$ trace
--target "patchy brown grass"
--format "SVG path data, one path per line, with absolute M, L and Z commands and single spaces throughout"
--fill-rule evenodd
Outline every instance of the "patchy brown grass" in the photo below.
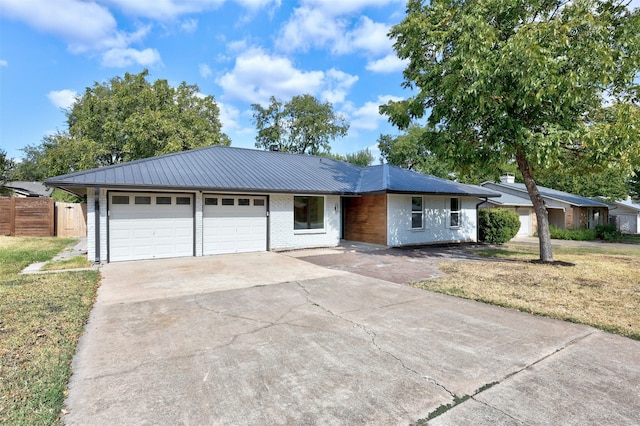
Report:
M 88 261 L 86 256 L 75 256 L 68 259 L 56 261 L 49 262 L 43 266 L 42 270 L 64 270 L 82 268 L 87 268 L 91 266 L 91 262 Z
M 95 298 L 99 277 L 97 271 L 73 272 L 64 272 L 56 274 L 20 275 L 19 271 L 31 263 L 49 260 L 72 241 L 63 239 L 42 238 L 0 237 L 0 424 L 30 425 L 59 423 L 57 417 L 62 407 L 69 378 L 71 374 L 71 361 L 88 315 Z
M 640 340 L 640 248 L 623 249 L 571 247 L 554 247 L 554 259 L 574 265 L 572 266 L 548 265 L 533 262 L 538 256 L 536 244 L 513 243 L 497 248 L 475 250 L 478 254 L 489 258 L 485 261 L 443 263 L 439 267 L 447 273 L 446 277 L 412 284 L 416 287 L 502 306 L 536 314 L 589 325 L 605 330 Z

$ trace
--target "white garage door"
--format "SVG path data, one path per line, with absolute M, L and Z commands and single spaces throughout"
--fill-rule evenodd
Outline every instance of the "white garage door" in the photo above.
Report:
M 112 192 L 109 196 L 109 261 L 116 261 L 193 256 L 194 252 L 194 207 L 193 195 L 189 194 L 143 193 L 124 193 Z
M 517 236 L 523 237 L 528 236 L 531 234 L 531 214 L 528 212 L 518 212 L 520 220 L 521 225 L 519 230 L 517 234 Z
M 267 231 L 266 196 L 224 195 L 205 195 L 203 202 L 203 254 L 207 255 L 214 254 L 248 252 L 263 251 L 267 250 Z

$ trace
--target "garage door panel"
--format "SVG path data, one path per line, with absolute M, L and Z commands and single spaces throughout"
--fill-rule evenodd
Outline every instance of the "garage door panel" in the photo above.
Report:
M 233 253 L 259 251 L 266 250 L 267 229 L 266 206 L 266 197 L 260 196 L 205 195 L 205 204 L 203 210 L 203 254 Z M 207 205 L 206 200 L 209 197 L 218 199 L 218 205 Z M 222 198 L 228 200 L 233 199 L 233 205 L 221 205 Z M 249 200 L 249 205 L 240 205 L 239 199 Z M 261 200 L 262 207 L 253 205 L 255 199 Z
M 172 257 L 193 256 L 194 234 L 193 196 L 186 194 L 164 194 L 114 193 L 109 201 L 113 201 L 113 196 L 129 196 L 130 204 L 109 204 L 109 256 L 111 261 L 133 260 Z M 134 204 L 135 196 L 150 197 L 151 204 Z M 176 205 L 176 197 L 188 197 L 192 200 L 190 205 Z M 156 204 L 156 197 L 171 198 L 171 204 Z

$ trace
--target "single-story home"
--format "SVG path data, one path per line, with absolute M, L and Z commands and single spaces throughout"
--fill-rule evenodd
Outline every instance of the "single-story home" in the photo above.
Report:
M 88 197 L 87 238 L 89 260 L 104 262 L 228 253 L 335 246 L 343 239 L 392 246 L 446 242 L 476 241 L 478 198 L 500 197 L 495 191 L 478 186 L 466 185 L 384 164 L 366 167 L 361 167 L 331 158 L 219 146 L 213 146 L 73 173 L 48 179 L 45 184 Z
M 607 202 L 609 208 L 609 223 L 615 224 L 617 229 L 623 233 L 632 234 L 640 233 L 640 204 L 634 203 L 630 196 L 624 201 Z
M 589 198 L 540 186 L 537 187 L 546 205 L 550 224 L 562 229 L 576 229 L 585 228 L 594 229 L 596 225 L 608 222 L 608 205 L 604 202 Z M 505 208 L 513 210 L 520 214 L 521 226 L 518 236 L 533 235 L 537 230 L 537 223 L 534 209 L 526 188 L 523 183 L 516 183 L 512 175 L 501 177 L 501 182 L 488 181 L 481 184 L 482 187 L 501 193 L 503 197 L 488 200 L 479 208 Z
M 11 182 L 6 182 L 3 186 L 12 196 L 19 197 L 47 197 L 51 196 L 53 189 L 46 186 L 39 182 L 21 181 L 13 181 Z

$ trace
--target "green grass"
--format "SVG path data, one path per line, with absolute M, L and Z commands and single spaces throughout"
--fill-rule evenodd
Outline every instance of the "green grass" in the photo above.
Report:
M 640 244 L 640 234 L 623 234 L 622 241 L 623 243 L 636 244 Z
M 25 425 L 50 425 L 59 423 L 58 416 L 63 405 L 66 389 L 71 372 L 71 361 L 95 297 L 100 275 L 96 271 L 66 272 L 55 274 L 20 275 L 19 271 L 33 262 L 47 261 L 73 241 L 67 239 L 41 238 L 0 237 L 0 424 Z
M 64 260 L 56 261 L 52 261 L 45 264 L 42 270 L 64 270 L 80 268 L 87 268 L 91 266 L 91 262 L 88 261 L 86 256 L 77 256 Z

